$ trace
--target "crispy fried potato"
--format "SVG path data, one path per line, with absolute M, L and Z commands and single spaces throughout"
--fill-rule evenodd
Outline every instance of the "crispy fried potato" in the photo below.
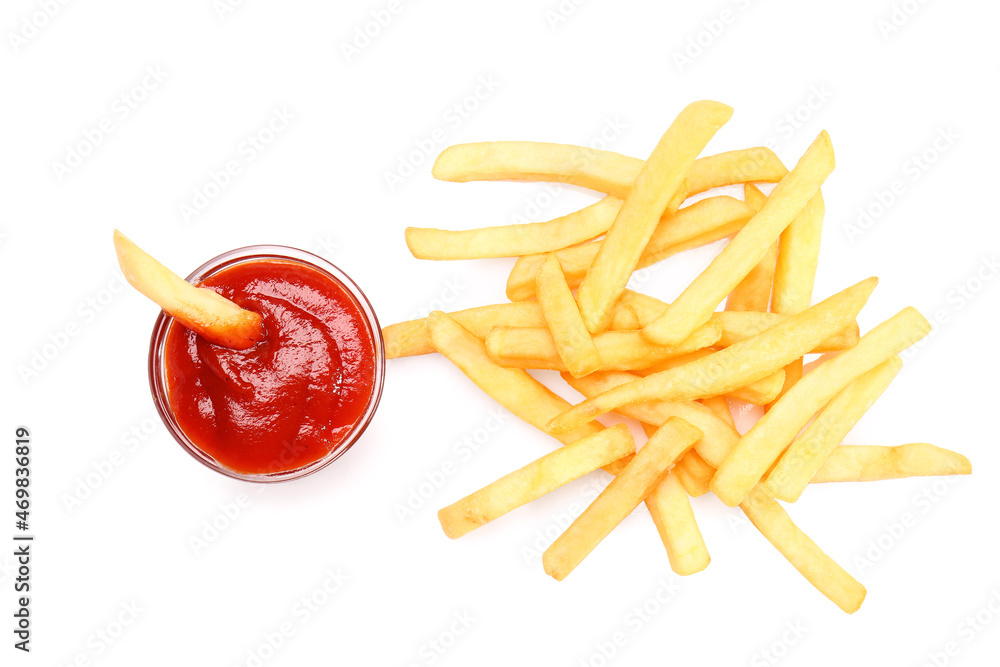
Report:
M 753 216 L 753 210 L 742 201 L 728 196 L 717 196 L 701 200 L 677 211 L 663 216 L 642 253 L 637 268 L 644 268 L 681 251 L 710 244 L 734 234 Z M 600 240 L 560 250 L 555 253 L 569 285 L 574 288 L 579 286 L 604 242 Z M 513 302 L 528 299 L 534 295 L 535 277 L 544 257 L 540 255 L 531 255 L 519 258 L 507 281 L 507 295 Z
M 785 314 L 796 314 L 810 305 L 819 256 L 825 206 L 821 192 L 817 191 L 780 236 L 777 259 L 774 274 L 772 296 L 772 308 L 774 312 Z
M 702 431 L 702 436 L 695 445 L 695 449 L 701 457 L 714 466 L 723 461 L 740 437 L 734 426 L 714 414 L 712 410 L 694 401 L 676 402 L 651 401 L 623 406 L 619 409 L 620 413 L 646 424 L 658 427 L 673 417 L 682 419 Z M 594 396 L 635 380 L 638 376 L 625 372 L 598 372 L 582 378 L 573 378 L 567 374 L 562 375 L 569 385 L 586 397 Z
M 716 416 L 725 421 L 735 429 L 735 423 L 728 402 L 725 397 L 721 396 L 703 398 L 699 401 L 711 410 Z
M 682 355 L 711 345 L 719 339 L 721 329 L 717 322 L 710 322 L 695 332 L 678 346 L 669 347 L 652 345 L 645 341 L 637 331 L 609 331 L 591 337 L 598 354 L 598 365 L 588 371 L 605 370 L 629 370 L 640 369 L 673 356 Z M 490 331 L 485 340 L 488 353 L 495 362 L 503 366 L 553 370 L 569 370 L 560 355 L 552 333 L 545 329 L 499 328 Z M 578 377 L 589 373 L 572 373 Z
M 539 429 L 552 417 L 570 405 L 522 370 L 498 366 L 490 359 L 482 342 L 446 314 L 436 311 L 427 316 L 427 325 L 432 343 L 437 351 L 446 357 L 487 394 L 519 418 Z M 588 422 L 579 428 L 556 437 L 562 444 L 568 444 L 600 431 L 603 427 L 595 422 Z
M 519 224 L 454 231 L 429 228 L 409 227 L 405 230 L 406 243 L 415 258 L 432 260 L 456 260 L 522 256 L 553 251 L 587 241 L 603 234 L 609 229 L 623 203 L 619 198 L 607 197 L 596 203 L 564 216 L 545 222 Z
M 739 505 L 748 518 L 761 533 L 810 583 L 845 612 L 853 613 L 859 609 L 866 595 L 865 588 L 817 546 L 815 542 L 793 523 L 788 515 L 778 502 L 766 495 L 761 489 L 757 488 Z
M 552 452 L 509 474 L 439 511 L 438 518 L 446 535 L 453 540 L 580 477 L 621 459 L 635 452 L 634 441 L 627 426 L 620 424 L 591 435 Z
M 757 405 L 764 405 L 774 400 L 784 384 L 784 371 L 781 369 L 761 379 L 726 393 L 725 396 L 745 401 Z M 691 362 L 714 353 L 716 349 L 705 348 L 700 350 L 669 358 L 642 369 L 636 370 L 637 374 L 644 377 L 668 370 Z M 715 397 L 710 397 L 724 400 L 724 395 Z
M 710 556 L 697 523 L 686 491 L 674 472 L 669 472 L 645 499 L 645 503 L 651 514 L 667 553 L 672 570 L 680 576 L 687 576 L 704 570 L 710 564 Z
M 539 304 L 533 300 L 520 302 L 486 305 L 453 312 L 448 315 L 480 339 L 484 339 L 491 329 L 498 326 L 505 327 L 545 327 L 546 323 Z M 425 325 L 426 319 L 420 318 L 386 326 L 382 330 L 387 359 L 426 354 L 435 352 Z
M 796 315 L 792 316 L 756 335 L 715 353 L 679 367 L 646 377 L 587 400 L 554 419 L 548 425 L 550 432 L 557 433 L 576 428 L 597 416 L 632 403 L 654 400 L 679 401 L 722 395 L 774 373 L 852 322 L 878 282 L 876 278 L 869 278 Z
M 535 300 L 487 305 L 451 312 L 450 316 L 480 339 L 484 339 L 493 327 L 523 328 L 541 328 L 547 326 L 539 304 Z M 382 329 L 387 359 L 434 353 L 425 325 L 425 319 L 421 318 L 388 325 Z M 722 323 L 722 335 L 715 345 L 725 347 L 756 334 L 786 318 L 781 315 L 745 312 L 735 313 L 718 312 L 712 318 Z M 810 352 L 817 353 L 843 350 L 855 345 L 859 337 L 857 325 L 855 321 L 848 328 L 819 345 Z M 627 317 L 635 317 L 637 310 L 630 296 L 638 293 L 627 290 L 616 306 L 614 321 L 621 322 Z M 645 295 L 638 295 L 662 304 L 661 310 L 650 316 L 648 308 L 643 307 L 641 316 L 653 319 L 667 304 Z M 612 326 L 613 330 L 642 328 L 638 326 Z
M 259 313 L 244 309 L 210 289 L 197 287 L 187 282 L 141 249 L 116 229 L 113 236 L 119 264 L 126 279 L 134 288 L 153 301 L 184 326 L 216 345 L 239 350 L 248 349 L 266 337 L 262 317 Z
M 789 315 L 747 311 L 722 311 L 713 313 L 711 319 L 719 321 L 723 327 L 723 333 L 716 347 L 725 347 L 755 335 L 786 319 Z M 627 289 L 618 300 L 610 329 L 616 330 L 629 330 L 640 329 L 660 316 L 666 309 L 668 304 L 654 297 Z M 811 353 L 820 353 L 848 349 L 856 344 L 860 336 L 857 322 L 853 321 L 845 329 L 819 344 Z
M 769 248 L 813 196 L 834 167 L 833 151 L 828 134 L 824 130 L 817 138 L 799 161 L 795 168 L 779 182 L 763 207 L 736 235 L 733 239 L 701 274 L 693 281 L 659 318 L 643 329 L 643 334 L 653 342 L 670 344 L 687 337 L 692 330 L 709 319 L 716 307 L 760 261 Z
M 821 364 L 793 385 L 740 440 L 734 449 L 719 468 L 712 482 L 712 490 L 726 505 L 735 506 L 755 487 L 762 477 L 809 419 L 835 395 L 859 377 L 922 338 L 930 331 L 930 325 L 920 313 L 912 308 L 907 308 L 861 337 L 858 345 Z M 810 311 L 811 307 L 792 320 Z
M 750 272 L 733 290 L 726 299 L 725 311 L 748 311 L 767 312 L 769 307 L 777 254 L 777 242 L 770 246 L 762 259 Z M 748 183 L 744 185 L 745 201 L 758 213 L 766 202 L 767 197 L 754 184 Z
M 709 492 L 711 479 L 714 475 L 715 469 L 702 458 L 695 449 L 691 449 L 677 463 L 671 474 L 676 474 L 688 494 L 692 497 L 698 497 Z
M 548 327 L 551 338 L 562 362 L 572 375 L 578 376 L 586 375 L 600 368 L 601 358 L 593 340 L 582 319 L 576 302 L 566 282 L 557 259 L 550 254 L 538 273 L 536 284 L 536 294 Z
M 732 115 L 732 108 L 717 102 L 703 101 L 690 104 L 681 112 L 664 134 L 637 177 L 578 290 L 577 298 L 584 321 L 591 333 L 598 333 L 606 329 L 610 321 L 614 304 L 624 289 L 664 211 L 675 212 L 684 198 L 684 179 L 697 157 L 717 131 Z M 691 327 L 684 336 L 677 336 L 670 342 L 677 345 L 697 327 Z
M 893 356 L 855 380 L 832 398 L 802 434 L 798 436 L 780 458 L 765 480 L 764 491 L 776 499 L 795 502 L 818 470 L 847 434 L 884 391 L 902 368 L 902 359 L 898 356 Z
M 836 447 L 820 469 L 812 479 L 811 483 L 874 481 L 921 476 L 964 475 L 973 472 L 969 459 L 958 453 L 926 443 L 912 443 L 893 447 L 875 446 L 843 445 Z
M 756 405 L 767 405 L 777 398 L 785 383 L 785 374 L 784 369 L 780 369 L 760 380 L 730 391 L 725 395 Z
M 656 488 L 674 461 L 685 453 L 701 436 L 700 430 L 680 419 L 671 419 L 664 423 L 595 500 L 572 523 L 543 554 L 543 565 L 546 573 L 561 581 L 629 514 Z
M 456 182 L 509 180 L 561 182 L 602 192 L 625 199 L 645 164 L 642 160 L 611 152 L 572 145 L 521 141 L 499 141 L 455 145 L 444 150 L 435 161 L 432 172 L 436 179 Z M 763 147 L 753 147 L 696 159 L 685 179 L 684 191 L 688 197 L 716 187 L 746 182 L 778 182 L 788 171 L 771 149 Z

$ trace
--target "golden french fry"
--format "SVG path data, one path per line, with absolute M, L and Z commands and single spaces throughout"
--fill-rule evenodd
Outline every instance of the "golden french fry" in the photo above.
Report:
M 189 283 L 137 246 L 116 229 L 113 235 L 114 243 L 120 267 L 127 281 L 142 294 L 154 302 L 184 326 L 214 344 L 238 350 L 248 349 L 266 337 L 262 317 L 259 313 L 244 309 L 210 289 L 198 287 Z
M 791 387 L 740 440 L 718 470 L 712 482 L 712 490 L 726 505 L 735 506 L 755 487 L 762 477 L 809 419 L 835 395 L 860 376 L 924 337 L 931 330 L 928 321 L 914 308 L 907 308 L 862 336 L 858 345 L 821 364 Z
M 777 398 L 785 383 L 785 374 L 784 369 L 780 369 L 760 380 L 730 391 L 725 395 L 756 405 L 767 405 Z
M 671 419 L 664 423 L 602 492 L 545 551 L 543 555 L 543 565 L 546 573 L 561 581 L 627 516 L 644 500 L 663 478 L 671 464 L 688 450 L 701 436 L 701 431 L 680 419 Z
M 784 371 L 780 369 L 774 373 L 754 382 L 728 392 L 725 396 L 745 401 L 757 405 L 763 405 L 773 401 L 784 384 Z M 644 377 L 678 367 L 714 353 L 718 350 L 706 348 L 666 359 L 642 369 L 636 370 L 637 374 Z M 718 398 L 724 400 L 724 395 L 712 398 Z
M 673 213 L 669 211 L 660 220 L 641 256 L 637 268 L 644 268 L 670 256 L 688 249 L 709 244 L 736 233 L 753 215 L 753 210 L 742 201 L 728 196 L 717 196 L 703 199 Z M 579 286 L 598 253 L 603 242 L 601 240 L 559 250 L 555 253 L 569 285 L 573 287 Z M 545 257 L 541 255 L 528 255 L 518 260 L 508 279 L 507 294 L 512 301 L 519 301 L 531 298 L 534 294 L 536 274 Z
M 776 499 L 795 502 L 813 477 L 836 447 L 884 391 L 902 368 L 903 362 L 899 356 L 893 356 L 855 380 L 832 398 L 810 425 L 789 446 L 765 480 L 764 491 Z
M 678 209 L 681 201 L 674 201 L 679 192 L 683 200 L 684 179 L 697 157 L 717 131 L 732 115 L 732 108 L 716 102 L 703 101 L 690 104 L 681 112 L 664 134 L 637 177 L 578 290 L 577 298 L 584 321 L 592 334 L 605 330 L 610 321 L 614 304 L 624 289 L 660 219 L 670 205 L 670 213 Z M 678 344 L 697 327 L 691 327 L 687 334 L 675 338 L 671 343 Z
M 784 368 L 785 376 L 784 385 L 775 400 L 775 401 L 782 397 L 792 386 L 800 380 L 803 374 L 803 359 L 799 358 L 791 362 Z M 766 408 L 770 409 L 771 405 Z M 858 338 L 860 339 L 860 334 Z
M 748 311 L 767 312 L 769 307 L 777 254 L 777 242 L 769 247 L 761 260 L 733 290 L 726 299 L 725 311 Z M 745 201 L 758 213 L 768 198 L 756 186 L 747 182 L 744 186 Z
M 519 141 L 501 141 L 464 144 L 449 147 L 439 155 L 431 172 L 436 179 L 456 182 L 509 180 L 561 182 L 602 192 L 625 199 L 645 164 L 642 160 L 612 152 L 565 144 Z M 772 150 L 765 147 L 754 147 L 708 156 L 695 161 L 685 180 L 685 196 L 698 194 L 712 188 L 746 182 L 778 182 L 788 171 Z
M 704 570 L 710 562 L 710 557 L 692 510 L 689 498 L 694 495 L 688 492 L 680 470 L 681 463 L 690 456 L 698 456 L 694 449 L 689 449 L 675 464 L 667 475 L 644 500 L 664 545 L 672 570 L 680 576 L 686 576 Z M 658 427 L 643 423 L 643 429 L 647 436 L 652 438 Z M 706 479 L 704 493 L 708 490 Z
M 598 353 L 599 365 L 589 370 L 629 370 L 640 369 L 672 356 L 681 355 L 712 345 L 722 335 L 719 323 L 711 322 L 696 331 L 678 346 L 669 347 L 652 345 L 645 341 L 637 331 L 610 331 L 595 335 L 592 339 Z M 553 370 L 568 370 L 560 355 L 552 333 L 545 329 L 499 328 L 490 331 L 485 340 L 488 353 L 495 362 L 503 366 Z M 576 377 L 587 373 L 575 373 Z
M 452 145 L 438 155 L 432 170 L 433 176 L 440 180 L 456 182 L 512 180 L 517 181 L 543 181 L 564 183 L 607 193 L 624 199 L 642 168 L 643 161 L 613 152 L 566 144 L 523 141 L 497 141 Z
M 775 312 L 785 314 L 796 314 L 810 305 L 815 276 L 818 263 L 825 205 L 821 192 L 817 191 L 780 236 L 778 254 L 774 273 L 772 297 L 772 308 Z
M 734 426 L 714 414 L 712 410 L 694 401 L 673 402 L 652 401 L 622 406 L 619 411 L 622 415 L 633 418 L 643 423 L 657 427 L 661 425 L 671 418 L 680 418 L 702 431 L 702 436 L 695 446 L 695 451 L 711 465 L 716 466 L 723 461 L 740 437 Z M 583 378 L 573 378 L 565 373 L 562 377 L 569 385 L 586 397 L 594 396 L 635 380 L 638 376 L 625 372 L 597 372 Z
M 723 311 L 713 313 L 711 319 L 719 321 L 724 330 L 716 347 L 726 347 L 757 334 L 786 319 L 789 315 L 748 311 Z M 668 304 L 654 297 L 627 289 L 618 300 L 610 329 L 614 330 L 625 329 L 629 330 L 642 328 L 660 316 L 667 309 Z M 820 353 L 848 349 L 856 344 L 859 338 L 859 329 L 856 321 L 849 324 L 845 329 L 819 344 L 811 353 Z
M 818 262 L 825 204 L 821 192 L 817 192 L 781 235 L 772 291 L 772 310 L 777 313 L 792 314 L 799 312 L 810 305 Z M 790 363 L 786 370 L 786 381 L 779 398 L 793 386 L 802 375 L 802 359 Z
M 577 376 L 587 375 L 601 367 L 601 358 L 593 340 L 582 319 L 576 302 L 566 282 L 557 259 L 550 254 L 538 273 L 536 281 L 536 294 L 559 357 L 572 375 Z
M 605 233 L 610 227 L 622 205 L 622 200 L 614 197 L 606 197 L 596 203 L 564 216 L 545 222 L 518 224 L 458 231 L 413 227 L 406 228 L 405 233 L 406 242 L 413 256 L 420 259 L 437 260 L 455 260 L 522 256 L 553 251 L 592 239 Z
M 491 329 L 498 326 L 505 327 L 525 327 L 538 328 L 546 326 L 545 320 L 538 303 L 533 301 L 486 305 L 453 312 L 448 315 L 480 339 L 484 339 Z M 387 359 L 426 354 L 435 352 L 425 325 L 426 319 L 421 318 L 397 323 L 384 327 L 382 331 Z
M 450 316 L 480 339 L 485 339 L 490 330 L 496 327 L 519 328 L 543 328 L 547 324 L 537 301 L 517 301 L 519 302 L 487 305 L 451 312 Z M 388 325 L 382 329 L 387 359 L 434 353 L 425 325 L 424 317 Z M 783 315 L 747 312 L 716 312 L 712 319 L 722 324 L 722 335 L 714 345 L 724 347 L 754 335 L 787 318 Z M 616 306 L 611 330 L 636 330 L 656 317 L 667 306 L 663 302 L 627 289 Z M 853 322 L 843 331 L 828 339 L 810 352 L 817 353 L 847 349 L 855 345 L 859 337 L 857 323 Z M 634 323 L 638 313 L 638 326 L 617 326 L 630 317 Z M 647 299 L 661 305 L 655 312 L 646 303 Z M 642 303 L 632 298 L 641 298 Z
M 666 550 L 672 570 L 680 576 L 687 576 L 704 570 L 710 564 L 710 556 L 697 523 L 686 491 L 674 472 L 669 472 L 645 499 L 645 503 L 650 512 Z
M 763 207 L 767 200 L 767 196 L 755 185 L 752 183 L 744 183 L 744 200 L 755 212 L 759 212 Z
M 717 312 L 711 318 L 717 320 L 722 324 L 723 332 L 717 346 L 726 347 L 734 343 L 752 336 L 788 318 L 786 314 L 743 312 Z M 856 345 L 860 337 L 858 324 L 855 320 L 842 330 L 816 346 L 810 353 L 821 353 L 846 350 Z
M 777 245 L 773 244 L 766 251 L 764 256 L 736 286 L 729 294 L 726 300 L 725 310 L 730 311 L 746 311 L 767 312 L 769 307 L 774 270 L 777 253 Z
M 679 367 L 643 378 L 588 399 L 552 420 L 548 427 L 553 434 L 576 428 L 602 414 L 632 403 L 654 400 L 674 401 L 695 399 L 725 394 L 774 373 L 853 321 L 877 283 L 877 278 L 869 278 L 796 315 L 792 316 L 754 336 L 715 353 Z
M 553 414 L 557 414 L 568 407 L 568 403 L 520 369 L 500 367 L 490 359 L 483 343 L 449 316 L 439 311 L 434 311 L 427 318 L 426 324 L 435 349 L 446 357 L 487 394 L 516 416 L 537 428 L 543 428 Z M 556 437 L 561 443 L 568 444 L 599 431 L 604 427 L 595 422 L 588 422 L 579 428 Z
M 725 421 L 735 429 L 735 423 L 728 402 L 725 397 L 721 396 L 703 398 L 699 401 L 711 410 L 716 416 Z
M 683 456 L 677 463 L 671 474 L 676 474 L 688 494 L 692 497 L 698 497 L 710 492 L 710 482 L 716 470 L 702 458 L 694 448 Z
M 792 171 L 775 187 L 764 206 L 736 235 L 733 239 L 702 273 L 692 282 L 658 319 L 643 329 L 644 335 L 652 341 L 667 344 L 681 340 L 710 317 L 719 303 L 750 272 L 793 219 L 815 193 L 834 167 L 833 151 L 828 134 L 824 130 L 815 140 Z
M 815 542 L 796 526 L 779 503 L 757 488 L 739 505 L 748 518 L 761 533 L 812 585 L 845 612 L 853 613 L 859 609 L 866 595 L 865 588 L 817 546 Z
M 596 433 L 552 452 L 509 474 L 439 511 L 438 518 L 446 535 L 453 540 L 580 477 L 621 459 L 635 452 L 634 441 L 627 426 L 620 424 Z
M 935 476 L 972 474 L 971 462 L 961 454 L 926 443 L 911 443 L 893 447 L 877 446 L 843 445 L 837 446 L 810 482 L 817 483 L 863 481 L 874 481 L 921 476 Z

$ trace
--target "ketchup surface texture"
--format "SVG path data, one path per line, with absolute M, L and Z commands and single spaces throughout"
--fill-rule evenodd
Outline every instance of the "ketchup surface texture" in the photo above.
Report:
M 363 416 L 373 393 L 376 365 L 374 336 L 353 296 L 337 281 L 316 269 L 291 261 L 259 260 L 228 267 L 200 283 L 247 309 L 262 314 L 267 338 L 248 350 L 238 351 L 214 345 L 176 322 L 169 328 L 164 349 L 168 399 L 179 426 L 197 447 L 227 468 L 242 474 L 262 474 L 294 470 L 324 457 L 341 443 Z

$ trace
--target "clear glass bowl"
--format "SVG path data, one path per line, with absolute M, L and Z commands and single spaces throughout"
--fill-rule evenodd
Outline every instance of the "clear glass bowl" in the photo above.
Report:
M 192 456 L 206 466 L 224 475 L 237 479 L 255 482 L 279 482 L 300 478 L 324 468 L 348 450 L 361 436 L 369 424 L 379 403 L 383 387 L 386 361 L 381 329 L 372 306 L 358 285 L 335 265 L 311 253 L 295 248 L 272 245 L 255 245 L 231 250 L 210 260 L 186 277 L 189 282 L 197 283 L 226 268 L 251 261 L 276 260 L 297 262 L 325 274 L 344 287 L 357 304 L 371 333 L 375 348 L 374 376 L 372 393 L 365 411 L 350 433 L 325 456 L 299 468 L 263 474 L 245 474 L 226 468 L 199 448 L 183 431 L 175 418 L 168 396 L 164 348 L 168 333 L 173 326 L 182 326 L 162 310 L 155 323 L 151 339 L 148 363 L 149 382 L 156 408 L 165 426 L 177 442 Z

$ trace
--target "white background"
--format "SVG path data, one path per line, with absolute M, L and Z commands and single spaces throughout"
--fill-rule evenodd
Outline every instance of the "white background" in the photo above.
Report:
M 1000 614 L 985 611 L 979 632 L 964 624 L 990 601 L 1000 610 L 1000 539 L 997 532 L 996 347 L 998 281 L 988 267 L 1000 246 L 996 214 L 997 5 L 985 2 L 860 2 L 562 2 L 534 3 L 405 2 L 356 54 L 343 49 L 388 2 L 246 2 L 222 13 L 212 1 L 153 3 L 100 0 L 60 5 L 49 20 L 32 0 L 4 2 L 0 56 L 0 301 L 4 315 L 0 540 L 13 534 L 13 431 L 22 423 L 33 431 L 33 654 L 12 650 L 12 548 L 1 547 L 3 664 L 250 665 L 262 651 L 265 665 L 662 664 L 775 664 L 760 652 L 773 649 L 783 664 L 926 664 L 954 640 L 957 656 L 937 656 L 938 664 L 985 665 L 1000 652 Z M 751 526 L 710 496 L 693 503 L 714 562 L 705 572 L 683 580 L 672 577 L 656 531 L 640 508 L 562 584 L 546 577 L 532 548 L 605 482 L 599 475 L 579 481 L 455 543 L 443 537 L 435 510 L 552 449 L 547 437 L 500 411 L 440 356 L 391 361 L 381 408 L 362 442 L 323 472 L 293 483 L 259 487 L 227 479 L 195 463 L 158 425 L 147 388 L 145 355 L 156 307 L 120 283 L 110 238 L 116 226 L 183 275 L 224 250 L 252 243 L 287 244 L 319 252 L 358 280 L 384 323 L 418 316 L 431 307 L 455 308 L 500 301 L 511 260 L 430 264 L 410 258 L 402 237 L 407 224 L 457 228 L 554 217 L 594 200 L 593 193 L 523 184 L 436 183 L 417 145 L 434 154 L 453 142 L 507 139 L 592 143 L 644 158 L 681 107 L 702 97 L 723 100 L 737 110 L 708 153 L 770 142 L 790 165 L 821 128 L 831 132 L 839 166 L 825 187 L 827 214 L 817 298 L 874 274 L 882 281 L 860 319 L 864 330 L 911 304 L 938 321 L 934 333 L 848 440 L 858 444 L 933 443 L 967 453 L 976 473 L 951 484 L 929 479 L 810 488 L 789 513 L 815 540 L 869 588 L 860 612 L 846 616 L 802 579 Z M 674 257 L 640 288 L 671 299 L 716 249 Z M 181 209 L 232 158 L 242 169 L 202 212 L 185 222 Z M 268 124 L 276 108 L 295 117 L 252 161 L 240 145 Z M 396 508 L 450 460 L 456 470 L 405 520 Z M 67 174 L 56 166 L 105 120 L 111 131 Z M 897 179 L 903 191 L 858 235 L 850 227 Z M 396 188 L 386 182 L 403 160 L 416 166 Z M 284 626 L 291 634 L 272 652 L 265 641 Z M 600 652 L 617 632 L 624 641 L 608 660 Z M 463 437 L 484 442 L 472 456 L 461 454 Z M 337 572 L 346 581 L 329 596 L 321 588 Z M 927 151 L 934 163 L 921 170 L 911 159 Z M 306 615 L 301 597 L 323 601 Z M 909 512 L 911 527 L 892 528 Z

